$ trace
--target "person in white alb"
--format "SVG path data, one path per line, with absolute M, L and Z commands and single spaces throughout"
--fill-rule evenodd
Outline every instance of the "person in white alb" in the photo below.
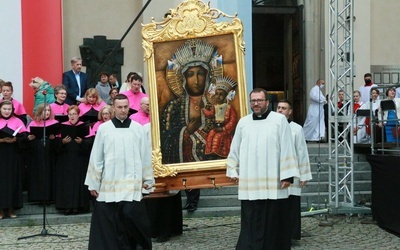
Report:
M 371 88 L 376 87 L 378 86 L 372 82 L 372 77 L 371 73 L 366 73 L 364 76 L 364 80 L 365 84 L 359 88 L 360 93 L 361 97 L 361 101 L 362 103 L 366 103 L 370 101 L 371 92 Z
M 241 229 L 236 249 L 291 249 L 291 242 L 292 224 L 290 220 L 291 211 L 288 188 L 295 177 L 299 178 L 296 155 L 289 125 L 285 116 L 268 110 L 269 101 L 266 99 L 267 93 L 265 89 L 257 88 L 250 93 L 250 98 L 252 113 L 240 119 L 236 128 L 227 161 L 227 175 L 233 181 L 238 183 L 238 197 L 241 202 Z
M 303 127 L 304 131 L 305 139 L 308 141 L 320 142 L 325 136 L 324 112 L 323 106 L 326 101 L 325 96 L 321 91 L 324 87 L 326 81 L 319 79 L 311 90 L 309 95 L 311 100 L 306 119 Z
M 153 170 L 151 164 L 150 146 L 147 135 L 140 124 L 128 118 L 129 102 L 125 95 L 119 94 L 114 99 L 113 106 L 115 117 L 99 126 L 91 152 L 87 174 L 85 182 L 92 196 L 96 197 L 96 200 L 92 217 L 89 241 L 89 249 L 135 249 L 138 245 L 145 249 L 152 249 L 150 233 L 151 228 L 145 207 L 142 201 L 142 187 L 150 191 L 154 183 Z M 122 145 L 124 150 L 120 150 Z
M 288 189 L 290 194 L 289 199 L 291 200 L 292 222 L 293 224 L 292 239 L 300 240 L 301 236 L 301 198 L 300 200 L 301 192 L 301 188 L 305 186 L 312 178 L 309 158 L 308 151 L 302 127 L 298 124 L 290 120 L 290 116 L 293 110 L 290 101 L 283 99 L 285 100 L 280 100 L 277 106 L 277 112 L 283 114 L 288 119 L 289 125 L 291 129 L 293 141 L 295 148 L 297 160 L 297 164 L 300 174 L 300 178 L 294 178 L 294 182 L 290 185 Z

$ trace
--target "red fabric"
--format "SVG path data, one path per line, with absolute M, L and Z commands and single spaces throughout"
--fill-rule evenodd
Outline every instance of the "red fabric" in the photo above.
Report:
M 22 32 L 23 68 L 23 85 L 24 92 L 23 99 L 23 103 L 26 109 L 31 113 L 34 105 L 34 90 L 28 85 L 33 77 L 38 76 L 53 84 L 58 84 L 62 82 L 63 65 L 62 34 L 62 0 L 21 0 Z
M 369 135 L 371 135 L 370 120 L 369 116 L 368 118 L 367 116 L 365 120 L 366 129 L 366 133 Z
M 361 106 L 359 103 L 354 103 L 353 105 L 353 109 L 354 115 L 356 112 Z

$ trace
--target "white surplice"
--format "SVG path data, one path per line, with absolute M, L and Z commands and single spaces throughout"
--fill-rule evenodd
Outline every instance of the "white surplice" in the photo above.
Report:
M 311 100 L 311 104 L 310 104 L 305 122 L 303 127 L 305 139 L 308 141 L 318 141 L 325 137 L 324 111 L 323 106 L 325 102 L 325 96 L 321 91 L 319 86 L 315 85 L 311 90 L 309 95 Z
M 153 170 L 151 164 L 151 159 L 150 146 L 147 135 L 140 124 L 131 121 L 129 128 L 116 128 L 111 120 L 101 125 L 96 135 L 91 154 L 85 184 L 89 186 L 89 190 L 96 190 L 99 194 L 97 201 L 109 202 L 132 201 L 140 201 L 142 198 L 142 184 L 154 185 L 154 181 Z
M 243 117 L 238 123 L 227 160 L 227 176 L 231 178 L 235 177 L 239 177 L 239 184 L 238 196 L 239 200 L 249 200 L 284 199 L 289 197 L 288 189 L 281 189 L 281 180 L 293 177 L 299 177 L 299 172 L 297 166 L 297 161 L 289 125 L 285 117 L 281 114 L 271 111 L 266 119 L 258 120 L 253 120 L 252 114 Z

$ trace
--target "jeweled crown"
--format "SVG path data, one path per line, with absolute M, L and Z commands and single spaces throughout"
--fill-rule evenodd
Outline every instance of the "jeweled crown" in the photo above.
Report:
M 215 83 L 215 89 L 219 89 L 224 90 L 228 93 L 233 89 L 234 89 L 237 84 L 234 80 L 227 77 L 221 76 L 217 77 L 216 76 Z
M 213 55 L 215 47 L 201 40 L 197 39 L 192 39 L 187 41 L 182 45 L 182 46 L 178 48 L 174 55 L 176 61 L 181 67 L 189 63 L 194 62 L 203 62 L 208 64 L 210 62 L 211 58 Z

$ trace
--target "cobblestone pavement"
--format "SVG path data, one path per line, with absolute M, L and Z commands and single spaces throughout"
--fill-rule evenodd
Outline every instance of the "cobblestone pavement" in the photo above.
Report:
M 293 242 L 293 249 L 400 249 L 400 238 L 381 229 L 376 224 L 365 224 L 361 221 L 371 221 L 370 217 L 360 218 L 356 216 L 350 217 L 339 215 L 332 215 L 327 220 L 322 216 L 308 217 L 302 218 L 302 230 L 309 236 L 301 238 L 302 240 Z M 197 249 L 234 249 L 240 229 L 240 218 L 236 216 L 231 217 L 197 218 L 184 218 L 184 232 L 182 236 L 172 238 L 167 242 L 161 243 L 153 242 L 153 249 L 160 250 L 175 249 Z M 68 235 L 66 238 L 51 236 L 40 236 L 27 239 L 18 240 L 19 237 L 36 234 L 40 234 L 42 226 L 24 227 L 4 227 L 0 228 L 0 249 L 23 249 L 27 250 L 40 249 L 87 249 L 90 224 L 86 223 L 74 224 L 54 225 L 46 226 L 48 233 Z M 333 226 L 319 226 L 320 222 L 328 221 L 333 222 Z

